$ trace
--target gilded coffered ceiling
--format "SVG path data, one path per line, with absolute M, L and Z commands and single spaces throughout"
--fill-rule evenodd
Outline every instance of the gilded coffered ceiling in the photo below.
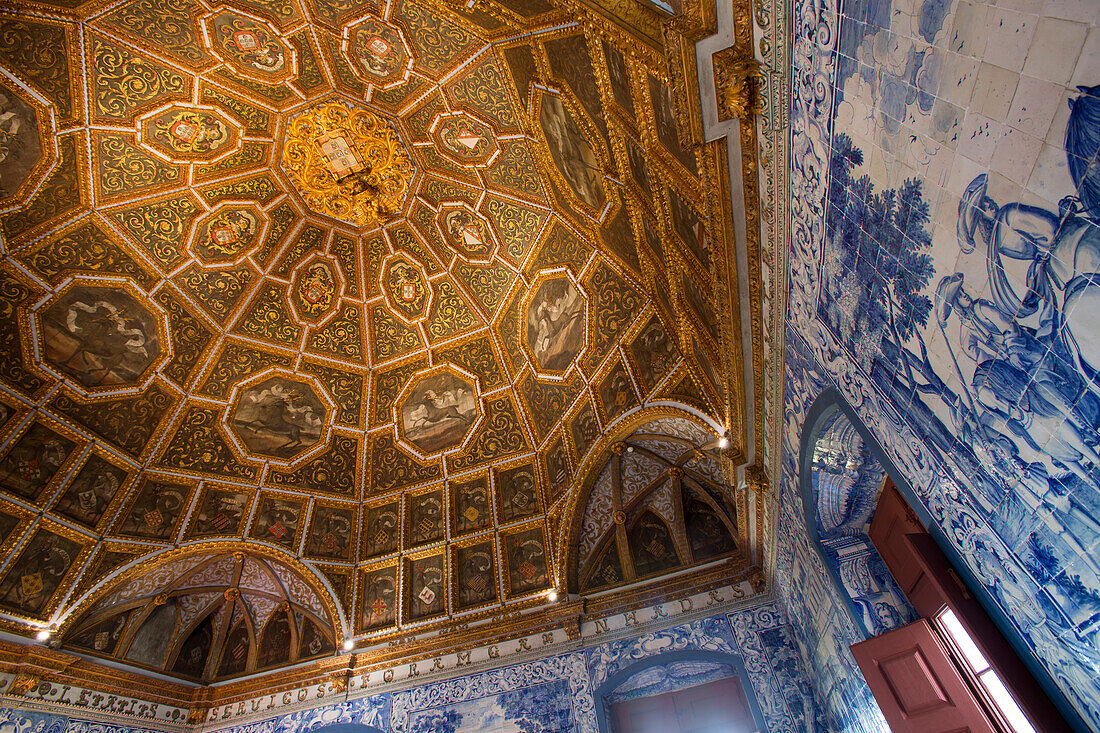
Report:
M 740 354 L 731 236 L 721 215 L 725 160 L 678 125 L 693 104 L 683 85 L 684 65 L 639 30 L 661 28 L 655 11 L 616 18 L 580 6 L 533 0 L 471 3 L 337 0 L 127 0 L 111 3 L 58 0 L 0 12 L 0 349 L 0 538 L 7 561 L 0 571 L 0 619 L 17 634 L 55 627 L 66 647 L 191 679 L 211 681 L 333 652 L 344 641 L 396 637 L 509 608 L 544 605 L 549 589 L 577 592 L 578 537 L 587 552 L 616 545 L 619 571 L 593 575 L 593 557 L 580 570 L 587 585 L 613 586 L 722 555 L 748 565 L 750 530 L 715 447 L 722 434 L 741 452 L 745 422 Z M 598 497 L 624 497 L 621 534 L 590 513 L 592 484 L 610 471 L 619 472 Z M 644 511 L 651 494 L 675 509 Z M 647 441 L 672 445 L 664 457 Z

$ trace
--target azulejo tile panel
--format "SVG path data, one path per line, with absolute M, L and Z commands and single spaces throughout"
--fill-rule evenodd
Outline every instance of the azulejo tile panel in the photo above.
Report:
M 1074 712 L 1091 727 L 1100 726 L 1100 691 L 1094 672 L 1100 662 L 1100 568 L 1095 567 L 1100 427 L 1094 383 L 1095 310 L 1083 305 L 1093 297 L 1097 227 L 1089 165 L 1094 159 L 1100 65 L 1085 44 L 1096 19 L 1085 2 L 1011 10 L 980 2 L 856 3 L 795 3 L 790 279 L 786 434 L 783 497 L 793 496 L 803 411 L 824 386 L 835 386 L 855 409 L 976 580 Z M 813 654 L 830 624 L 817 621 L 842 607 L 829 592 L 801 593 L 791 582 L 792 614 L 805 617 L 804 653 Z M 776 568 L 811 562 L 797 533 L 783 537 Z M 799 514 L 785 504 L 778 519 L 785 526 Z M 837 714 L 847 703 L 837 696 L 827 706 Z
M 761 714 L 766 732 L 775 733 L 816 730 L 814 709 L 809 706 L 808 679 L 798 657 L 791 651 L 792 632 L 781 609 L 773 602 L 765 601 L 733 612 L 564 653 L 547 656 L 401 690 L 360 697 L 242 725 L 220 729 L 228 733 L 298 733 L 338 723 L 357 723 L 402 733 L 469 733 L 499 730 L 529 733 L 595 733 L 598 729 L 597 717 L 604 701 L 595 697 L 597 689 L 619 671 L 659 664 L 668 653 L 717 652 L 732 665 Z M 129 733 L 140 729 L 9 709 L 0 711 L 0 722 L 10 723 L 18 733 L 72 733 L 108 730 Z

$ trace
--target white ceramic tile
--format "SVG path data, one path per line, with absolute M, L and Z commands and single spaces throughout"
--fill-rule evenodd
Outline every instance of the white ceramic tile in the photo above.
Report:
M 1044 0 L 1040 13 L 1044 16 L 1080 21 L 1091 24 L 1100 23 L 1100 4 L 1092 0 Z
M 1023 186 L 1019 182 L 1009 179 L 995 171 L 991 170 L 988 178 L 987 195 L 1000 205 L 1004 205 L 1010 203 L 1019 199 L 1023 191 Z
M 1063 88 L 1050 82 L 1027 76 L 1021 76 L 1017 88 L 1011 107 L 1005 121 L 1007 125 L 1036 137 L 1045 138 L 1063 92 Z
M 1074 89 L 1080 86 L 1094 86 L 1100 84 L 1100 27 L 1092 27 L 1089 32 L 1084 44 L 1075 69 L 1071 77 L 1069 86 Z
M 961 107 L 968 107 L 972 96 L 979 66 L 978 60 L 958 54 L 947 52 L 943 58 L 937 96 Z
M 958 154 L 954 156 L 946 187 L 946 191 L 959 197 L 964 192 L 966 187 L 979 175 L 988 171 L 988 165 L 983 165 L 962 154 Z
M 950 229 L 953 233 L 956 228 L 960 198 L 952 193 L 945 191 L 941 197 L 940 201 L 935 213 L 935 225 L 937 229 Z M 952 256 L 948 255 L 944 259 L 954 259 Z M 943 258 L 946 253 L 940 253 Z
M 1036 164 L 1027 182 L 1026 187 L 1028 191 L 1038 196 L 1049 204 L 1056 205 L 1061 198 L 1074 192 L 1074 186 L 1069 171 L 1065 152 L 1063 148 L 1044 143 L 1037 159 Z
M 991 7 L 985 3 L 962 0 L 957 6 L 947 46 L 950 51 L 967 56 L 980 57 L 985 51 L 991 13 Z
M 1085 24 L 1079 22 L 1052 18 L 1041 18 L 1032 41 L 1023 70 L 1024 74 L 1061 84 L 1068 82 L 1073 73 L 1089 30 Z
M 927 185 L 929 189 L 935 188 L 940 189 L 946 188 L 952 169 L 955 156 L 954 151 L 949 149 L 941 149 L 939 153 L 931 157 L 928 162 L 925 171 L 927 181 Z
M 1007 115 L 1015 93 L 1020 74 L 1016 72 L 989 63 L 983 62 L 980 66 L 970 108 L 994 120 L 1003 121 Z
M 1043 143 L 1040 139 L 1008 126 L 999 142 L 990 164 L 991 170 L 1001 174 L 1010 180 L 1022 183 L 1026 183 L 1030 177 Z
M 986 166 L 990 165 L 995 148 L 1002 135 L 1004 125 L 970 110 L 965 118 L 960 131 L 959 140 L 956 151 Z
M 1078 94 L 1074 89 L 1072 93 L 1062 88 L 1058 101 L 1052 109 L 1053 117 L 1048 129 L 1045 139 L 1047 143 L 1059 147 L 1064 147 L 1065 141 L 1065 133 L 1070 113 L 1069 101 L 1076 98 Z
M 1037 23 L 1037 17 L 998 6 L 992 13 L 984 61 L 1017 71 L 1022 69 Z
M 956 147 L 958 134 L 965 115 L 965 110 L 943 99 L 936 99 L 933 106 L 929 127 L 929 136 L 944 146 L 952 149 Z
M 880 147 L 876 146 L 871 148 L 869 161 L 865 156 L 865 161 L 868 165 L 871 179 L 877 183 L 887 181 L 889 177 L 889 168 L 885 158 L 884 153 Z M 866 156 L 867 151 L 864 151 Z
M 1036 0 L 996 0 L 989 4 L 994 4 L 999 8 L 1006 8 L 1023 14 L 1032 15 L 1039 15 L 1039 6 Z

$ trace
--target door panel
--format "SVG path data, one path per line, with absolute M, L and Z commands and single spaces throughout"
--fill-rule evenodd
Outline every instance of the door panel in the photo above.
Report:
M 974 695 L 949 657 L 947 651 L 926 619 L 921 619 L 916 622 L 852 646 L 851 650 L 893 733 L 997 733 Z

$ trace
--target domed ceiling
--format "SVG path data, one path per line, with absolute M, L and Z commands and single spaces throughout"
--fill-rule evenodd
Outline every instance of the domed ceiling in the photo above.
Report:
M 0 492 L 0 536 L 8 561 L 0 572 L 0 614 L 8 628 L 27 635 L 38 625 L 67 625 L 66 646 L 106 655 L 91 630 L 109 588 L 136 559 L 201 540 L 210 568 L 244 541 L 310 567 L 339 608 L 314 615 L 312 631 L 327 652 L 345 636 L 401 630 L 512 602 L 541 603 L 548 588 L 565 588 L 568 526 L 584 502 L 570 496 L 628 414 L 649 414 L 672 402 L 701 417 L 712 434 L 730 426 L 742 408 L 730 401 L 713 272 L 722 267 L 708 224 L 715 162 L 707 148 L 684 148 L 676 128 L 676 98 L 663 56 L 595 23 L 577 23 L 543 0 L 461 4 L 294 0 L 136 0 L 107 4 L 58 0 L 0 14 L 0 349 Z M 229 577 L 208 592 L 223 642 L 240 617 L 255 645 L 263 633 Z M 281 621 L 305 640 L 303 601 L 289 598 Z M 229 671 L 261 668 L 253 646 Z M 140 630 L 118 626 L 120 659 Z M 219 668 L 216 656 L 197 664 L 208 679 Z M 172 672 L 171 657 L 150 666 Z M 231 576 L 244 562 L 223 560 Z

